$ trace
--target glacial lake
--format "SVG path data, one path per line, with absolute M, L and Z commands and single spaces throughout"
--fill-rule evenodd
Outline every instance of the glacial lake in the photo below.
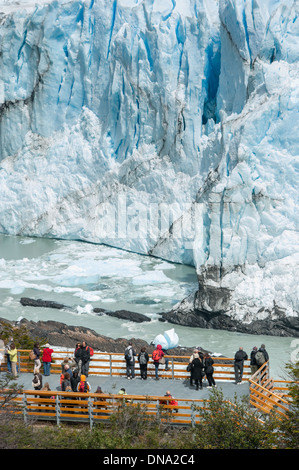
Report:
M 101 334 L 114 338 L 141 338 L 150 343 L 158 334 L 173 328 L 179 337 L 180 346 L 200 346 L 214 353 L 233 357 L 239 346 L 243 346 L 249 356 L 253 346 L 259 347 L 263 342 L 270 356 L 270 373 L 275 379 L 287 378 L 284 368 L 285 363 L 298 359 L 299 340 L 295 338 L 263 335 L 258 336 L 220 330 L 205 329 L 179 326 L 159 321 L 159 313 L 167 311 L 197 288 L 196 272 L 193 267 L 175 264 L 159 259 L 136 254 L 111 247 L 76 241 L 23 237 L 0 235 L 0 317 L 14 321 L 24 318 L 35 321 L 42 320 L 53 320 L 76 326 L 84 326 L 92 329 Z M 135 323 L 103 315 L 97 315 L 92 311 L 96 306 L 109 310 L 125 309 L 145 314 L 150 318 L 151 322 Z M 70 307 L 70 310 L 62 310 L 22 306 L 20 302 L 21 297 L 56 301 Z

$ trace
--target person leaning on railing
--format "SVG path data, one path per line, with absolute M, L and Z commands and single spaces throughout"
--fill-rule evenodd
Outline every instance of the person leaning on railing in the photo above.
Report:
M 12 374 L 16 379 L 17 375 L 17 368 L 18 352 L 16 348 L 14 343 L 11 343 L 10 348 L 11 349 L 6 349 L 6 354 L 8 354 L 10 358 L 11 364 Z
M 248 355 L 247 354 L 243 349 L 243 347 L 239 347 L 239 349 L 236 353 L 234 359 L 235 380 L 235 384 L 241 384 L 242 382 L 243 373 L 244 361 L 248 359 Z

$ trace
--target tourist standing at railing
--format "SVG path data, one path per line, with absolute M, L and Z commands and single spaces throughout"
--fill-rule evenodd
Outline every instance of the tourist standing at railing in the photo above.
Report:
M 88 377 L 89 367 L 91 357 L 90 354 L 90 349 L 86 342 L 84 341 L 83 340 L 81 348 L 82 370 L 81 369 L 82 374 Z
M 10 349 L 7 349 L 6 352 L 10 357 L 11 365 L 11 371 L 13 376 L 16 377 L 17 377 L 17 368 L 18 352 L 16 348 L 14 343 L 12 342 L 10 345 Z
M 190 386 L 193 386 L 193 374 L 192 361 L 196 358 L 200 358 L 202 362 L 203 360 L 203 355 L 199 350 L 198 348 L 195 348 L 192 354 L 189 359 L 190 378 Z
M 214 370 L 214 366 L 213 368 L 214 361 L 211 356 L 207 353 L 206 353 L 204 357 L 204 368 L 207 379 L 209 384 L 207 388 L 216 387 L 215 381 L 213 376 Z
M 147 380 L 147 365 L 149 360 L 149 356 L 147 352 L 145 347 L 142 347 L 140 352 L 138 356 L 138 360 L 140 367 L 140 369 L 141 379 Z
M 257 365 L 256 358 L 257 347 L 253 347 L 252 351 L 251 352 L 250 358 L 251 374 L 252 375 L 257 371 L 259 366 Z
M 42 358 L 44 371 L 44 376 L 48 376 L 50 375 L 50 371 L 52 358 L 52 353 L 55 351 L 52 349 L 50 349 L 50 345 L 48 343 L 44 346 Z
M 82 357 L 82 352 L 81 343 L 77 343 L 75 348 L 74 357 L 76 364 L 77 362 L 77 367 L 79 376 L 81 375 L 82 367 L 82 360 L 81 355 Z
M 5 348 L 5 353 L 7 361 L 7 368 L 9 373 L 12 373 L 11 357 L 10 356 L 8 353 L 8 349 L 9 351 L 11 347 L 11 345 L 13 342 L 13 338 L 11 337 Z
M 155 370 L 155 380 L 159 380 L 158 372 L 160 360 L 163 358 L 164 354 L 163 350 L 162 352 L 162 347 L 159 343 L 156 348 L 153 352 L 152 354 L 152 358 L 154 362 Z
M 194 353 L 194 359 L 192 360 L 191 367 L 192 380 L 194 380 L 196 386 L 196 390 L 202 389 L 202 381 L 203 375 L 204 363 L 202 359 L 198 354 L 196 356 Z
M 129 342 L 129 343 L 126 349 L 125 348 L 125 352 L 124 356 L 126 361 L 126 369 L 127 379 L 135 379 L 135 356 L 137 355 L 133 347 L 131 342 Z
M 265 346 L 263 343 L 257 352 L 258 353 L 262 353 L 259 355 L 261 356 L 261 360 L 258 360 L 257 358 L 257 354 L 256 355 L 256 359 L 258 367 L 261 367 L 264 363 L 269 361 L 269 356 L 265 348 Z
M 33 353 L 35 354 L 34 365 L 34 373 L 39 373 L 40 371 L 41 364 L 40 357 L 41 353 L 38 342 L 34 344 Z
M 239 350 L 236 352 L 234 360 L 235 380 L 235 384 L 241 384 L 242 382 L 243 373 L 244 361 L 248 359 L 248 355 L 247 354 L 243 349 L 243 347 L 239 347 Z

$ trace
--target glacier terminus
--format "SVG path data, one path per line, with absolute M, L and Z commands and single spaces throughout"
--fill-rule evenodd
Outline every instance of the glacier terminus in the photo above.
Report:
M 296 337 L 299 331 L 298 272 L 299 250 L 298 228 L 299 72 L 299 2 L 294 0 L 99 0 L 0 0 L 0 234 L 80 240 L 105 245 L 196 267 L 199 288 L 163 316 L 176 324 Z

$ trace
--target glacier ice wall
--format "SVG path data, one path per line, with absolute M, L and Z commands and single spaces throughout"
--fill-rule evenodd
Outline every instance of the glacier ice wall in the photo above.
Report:
M 0 0 L 0 232 L 12 234 L 77 239 L 106 244 L 196 266 L 200 287 L 189 307 L 209 314 L 224 313 L 245 323 L 258 319 L 298 316 L 298 289 L 296 279 L 298 260 L 297 198 L 298 134 L 298 2 L 289 0 L 85 0 L 44 0 L 40 2 Z

